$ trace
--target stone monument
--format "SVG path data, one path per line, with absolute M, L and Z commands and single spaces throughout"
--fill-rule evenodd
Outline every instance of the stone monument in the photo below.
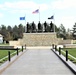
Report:
M 38 27 L 38 32 L 42 32 L 42 26 L 39 20 Z
M 27 29 L 26 33 L 30 33 L 30 28 L 31 28 L 29 23 L 27 22 L 26 28 L 27 26 L 26 30 Z
M 50 27 L 50 32 L 54 32 L 54 26 L 51 20 Z
M 37 26 L 36 26 L 34 22 L 33 22 L 30 26 L 28 22 L 27 25 L 27 33 L 25 33 L 23 34 L 22 45 L 26 45 L 25 44 L 28 46 L 51 46 L 53 44 L 57 44 L 58 42 L 58 38 L 57 40 L 56 33 L 54 31 L 54 26 L 51 20 L 50 26 L 48 25 L 47 24 L 45 20 L 45 23 L 42 25 L 40 22 L 40 20 Z M 47 29 L 48 26 L 50 30 L 50 31 L 47 32 L 48 27 Z M 44 33 L 43 30 L 43 26 L 44 24 Z M 38 29 L 36 28 L 38 25 Z
M 36 33 L 36 26 L 34 22 L 33 22 L 31 26 L 31 31 L 32 33 Z
M 45 31 L 43 32 L 47 32 L 47 25 L 46 20 L 44 24 L 44 29 Z

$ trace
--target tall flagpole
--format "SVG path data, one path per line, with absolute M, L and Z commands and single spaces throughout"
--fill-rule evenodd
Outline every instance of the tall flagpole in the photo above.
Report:
M 25 15 L 25 34 L 27 30 L 26 23 L 26 13 Z
M 54 33 L 55 31 L 55 18 L 54 20 Z M 54 14 L 54 16 L 55 16 L 55 15 Z
M 39 7 L 39 22 L 40 20 L 40 5 Z

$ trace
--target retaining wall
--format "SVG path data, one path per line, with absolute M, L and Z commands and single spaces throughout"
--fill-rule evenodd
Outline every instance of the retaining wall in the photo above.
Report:
M 22 45 L 26 45 L 25 44 L 28 46 L 51 46 L 53 44 L 58 44 L 58 40 L 56 36 L 56 33 L 25 33 L 23 34 Z

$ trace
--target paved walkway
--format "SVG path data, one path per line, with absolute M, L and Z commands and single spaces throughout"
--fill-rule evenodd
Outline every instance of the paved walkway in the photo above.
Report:
M 74 75 L 60 59 L 49 49 L 42 50 L 38 49 L 34 50 L 36 49 L 32 50 L 34 49 L 30 50 L 27 50 L 22 56 L 17 59 L 17 61 L 16 61 L 5 70 L 1 75 Z

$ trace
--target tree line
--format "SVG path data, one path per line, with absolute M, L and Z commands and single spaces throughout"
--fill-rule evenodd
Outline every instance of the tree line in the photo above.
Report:
M 10 40 L 18 40 L 20 38 L 21 39 L 23 37 L 23 34 L 25 32 L 25 26 L 21 24 L 18 25 L 16 25 L 13 27 L 10 25 L 6 27 L 5 25 L 2 25 L 0 26 L 0 34 L 3 35 L 3 39 L 4 41 L 9 42 Z M 59 38 L 63 38 L 63 39 L 73 39 L 74 38 L 76 39 L 75 37 L 75 35 L 72 35 L 75 34 L 75 28 L 73 29 L 73 33 L 72 34 L 69 34 L 70 31 L 69 29 L 67 30 L 65 28 L 62 23 L 58 28 L 57 25 L 55 25 L 55 32 L 57 33 L 57 37 L 59 37 Z M 39 31 L 38 32 L 41 32 L 42 27 L 44 25 L 44 32 L 50 32 L 51 29 L 50 28 L 49 24 L 46 22 L 43 23 L 42 24 L 40 22 L 41 28 L 39 28 Z M 36 29 L 36 27 L 35 26 L 39 26 L 34 23 L 33 21 L 32 23 L 28 23 L 26 24 L 27 27 L 27 24 L 29 24 L 29 26 L 32 26 L 32 31 L 31 31 L 31 28 L 28 27 L 28 32 L 33 32 L 34 33 L 35 30 L 34 29 Z M 74 26 L 76 26 L 75 24 Z M 38 23 L 39 24 L 39 23 Z M 46 23 L 46 24 L 45 23 Z M 39 27 L 40 27 L 40 26 Z
M 23 34 L 25 30 L 24 28 L 26 28 L 21 24 L 17 25 L 19 26 L 15 25 L 14 27 L 10 27 L 12 26 L 10 25 L 6 27 L 5 25 L 1 25 L 0 28 L 0 34 L 3 35 L 3 41 L 9 42 L 11 40 L 18 40 L 18 39 L 23 37 Z

